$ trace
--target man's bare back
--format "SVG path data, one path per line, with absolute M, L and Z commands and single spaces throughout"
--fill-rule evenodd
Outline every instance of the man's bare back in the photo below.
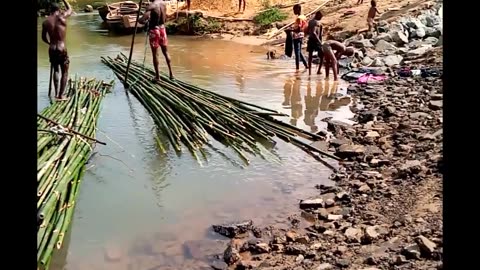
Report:
M 66 20 L 72 13 L 72 9 L 66 0 L 63 1 L 66 7 L 66 11 L 62 12 L 57 4 L 52 4 L 51 9 L 51 13 L 43 23 L 42 26 L 42 40 L 49 45 L 49 52 L 50 62 L 54 71 L 54 84 L 56 96 L 57 99 L 64 100 L 65 98 L 63 95 L 68 77 L 69 59 L 65 44 L 67 23 L 66 25 Z M 60 88 L 59 85 L 59 73 L 61 69 L 61 75 Z

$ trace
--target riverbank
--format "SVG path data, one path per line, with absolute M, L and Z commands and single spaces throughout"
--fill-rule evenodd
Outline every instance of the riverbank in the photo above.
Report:
M 360 63 L 376 67 L 369 70 L 375 76 L 363 84 L 353 83 L 347 88 L 354 101 L 351 108 L 355 115 L 355 125 L 326 119 L 332 140 L 316 145 L 330 150 L 345 160 L 330 178 L 336 182 L 335 186 L 318 185 L 316 194 L 299 202 L 300 212 L 284 217 L 290 221 L 290 226 L 276 225 L 258 229 L 251 221 L 213 226 L 214 231 L 232 239 L 224 251 L 212 264 L 213 269 L 319 269 L 442 269 L 443 240 L 442 197 L 442 151 L 443 95 L 441 75 L 443 54 L 439 39 L 432 36 L 441 24 L 438 7 L 420 14 L 417 18 L 405 17 L 396 22 L 382 25 L 384 32 L 372 39 L 357 37 L 345 41 L 360 49 L 364 56 Z M 380 74 L 388 75 L 384 81 Z M 405 69 L 399 70 L 400 63 Z

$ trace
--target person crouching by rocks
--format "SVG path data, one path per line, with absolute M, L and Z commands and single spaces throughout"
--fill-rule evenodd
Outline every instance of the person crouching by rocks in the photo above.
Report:
M 317 11 L 313 19 L 309 21 L 308 26 L 308 35 L 309 33 L 307 44 L 308 59 L 308 63 L 309 75 L 311 75 L 311 71 L 313 56 L 313 51 L 317 51 L 320 62 L 317 72 L 317 74 L 321 74 L 321 69 L 323 62 L 323 52 L 321 47 L 322 45 L 322 36 L 323 28 L 320 22 L 323 16 L 322 11 Z
M 308 67 L 307 62 L 302 52 L 302 46 L 304 35 L 304 30 L 306 26 L 306 17 L 301 14 L 301 4 L 297 4 L 293 6 L 293 10 L 294 14 L 298 16 L 295 21 L 292 28 L 293 46 L 295 56 L 295 60 L 296 70 L 299 70 L 299 65 L 300 59 L 307 69 Z
M 346 47 L 343 43 L 333 40 L 329 40 L 324 42 L 322 46 L 323 53 L 325 64 L 325 73 L 327 79 L 329 76 L 329 70 L 331 66 L 334 76 L 334 81 L 338 81 L 338 77 L 339 69 L 338 60 L 344 55 L 350 57 L 354 55 L 354 51 L 353 47 Z

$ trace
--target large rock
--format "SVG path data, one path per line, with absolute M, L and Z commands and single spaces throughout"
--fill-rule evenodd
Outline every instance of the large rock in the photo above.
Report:
M 442 31 L 440 27 L 435 28 L 433 27 L 429 27 L 425 28 L 425 37 L 434 37 L 438 38 L 442 35 Z
M 385 52 L 389 51 L 391 52 L 395 52 L 397 49 L 394 45 L 384 40 L 379 40 L 376 45 L 375 48 L 376 51 L 381 52 Z
M 361 63 L 363 64 L 361 65 L 368 66 L 372 64 L 374 60 L 367 56 L 363 58 Z
M 387 67 L 392 67 L 400 65 L 401 61 L 402 63 L 403 57 L 400 55 L 387 55 L 383 60 L 383 61 Z
M 437 44 L 439 40 L 438 38 L 434 37 L 428 37 L 423 40 L 424 44 L 430 45 L 433 46 Z
M 251 230 L 253 225 L 253 221 L 251 220 L 246 220 L 244 221 L 226 224 L 214 225 L 212 226 L 214 231 L 224 236 L 231 238 L 244 234 Z
M 433 14 L 429 15 L 427 15 L 425 19 L 426 23 L 426 26 L 431 27 L 433 27 L 442 23 L 442 22 L 441 18 L 437 15 Z
M 443 101 L 441 100 L 431 100 L 429 104 L 429 108 L 433 110 L 438 110 L 442 109 L 443 105 Z
M 373 39 L 375 44 L 376 43 L 377 43 L 382 40 L 389 42 L 392 42 L 393 40 L 390 34 L 386 33 L 382 33 L 378 35 Z
M 422 56 L 429 51 L 432 47 L 431 45 L 425 45 L 423 46 L 416 48 L 418 49 L 411 50 L 407 52 L 407 57 L 417 58 Z
M 223 255 L 224 260 L 228 265 L 232 265 L 239 261 L 241 258 L 239 251 L 230 243 L 227 248 L 224 252 L 224 257 Z
M 358 48 L 370 48 L 375 47 L 369 39 L 362 39 L 360 40 L 354 40 L 350 41 L 350 44 L 355 47 Z
M 425 28 L 419 28 L 415 30 L 415 36 L 419 38 L 422 38 L 426 36 L 426 33 Z
M 300 203 L 300 208 L 303 209 L 314 209 L 323 208 L 325 204 L 324 205 L 324 200 L 321 198 L 313 198 L 315 199 L 310 199 L 302 200 Z
M 88 12 L 87 13 L 95 11 L 94 10 L 94 9 L 92 5 L 86 5 L 84 9 L 84 12 Z
M 416 239 L 418 246 L 419 246 L 421 251 L 425 256 L 429 257 L 435 251 L 436 245 L 436 244 L 431 241 L 427 238 L 421 235 Z
M 394 22 L 392 23 L 388 26 L 389 32 L 395 32 L 399 31 L 400 32 L 404 32 L 405 30 L 403 25 L 399 22 Z
M 381 58 L 376 58 L 371 65 L 373 67 L 383 67 L 385 64 Z
M 305 245 L 301 244 L 294 244 L 286 246 L 285 250 L 285 254 L 292 255 L 302 255 L 306 254 L 307 250 L 307 248 Z
M 348 241 L 350 242 L 359 243 L 362 237 L 361 230 L 356 228 L 348 228 L 345 232 L 344 234 Z
M 352 157 L 364 154 L 365 150 L 365 147 L 361 145 L 343 145 L 339 147 L 337 153 L 336 151 L 336 155 L 342 158 L 345 158 Z
M 390 33 L 391 36 L 393 41 L 395 42 L 397 46 L 402 46 L 408 43 L 409 41 L 408 37 L 404 32 L 400 31 L 395 31 Z
M 418 18 L 414 18 L 410 17 L 405 19 L 405 23 L 409 28 L 418 29 L 425 28 L 425 26 Z

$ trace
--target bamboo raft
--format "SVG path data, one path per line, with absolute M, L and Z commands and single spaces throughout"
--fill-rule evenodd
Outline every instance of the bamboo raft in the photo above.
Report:
M 336 160 L 340 158 L 309 145 L 313 141 L 324 140 L 321 136 L 308 132 L 274 118 L 274 116 L 289 116 L 279 112 L 218 94 L 178 80 L 172 80 L 162 73 L 160 82 L 151 82 L 154 75 L 153 69 L 132 60 L 130 67 L 130 75 L 128 79 L 129 90 L 149 112 L 164 139 L 156 137 L 160 149 L 165 153 L 170 144 L 179 156 L 184 145 L 201 166 L 203 161 L 208 162 L 205 145 L 225 157 L 235 165 L 242 167 L 250 162 L 248 155 L 259 156 L 265 159 L 274 160 L 270 157 L 279 157 L 266 150 L 277 144 L 272 138 L 277 137 L 300 148 L 318 160 L 328 164 L 320 157 L 325 156 Z M 111 68 L 123 84 L 128 60 L 125 55 L 121 54 L 114 58 L 102 56 L 102 62 Z M 214 139 L 233 151 L 241 159 L 242 163 L 236 161 L 224 151 L 220 150 L 212 145 L 210 138 Z
M 69 80 L 66 91 L 69 101 L 57 102 L 43 110 L 38 116 L 37 121 L 37 264 L 39 269 L 48 269 L 52 255 L 54 249 L 60 249 L 67 231 L 71 222 L 82 175 L 84 171 L 84 166 L 88 159 L 95 143 L 105 144 L 95 139 L 95 131 L 101 102 L 106 93 L 111 89 L 113 81 L 109 84 L 91 79 L 81 78 L 77 80 Z

